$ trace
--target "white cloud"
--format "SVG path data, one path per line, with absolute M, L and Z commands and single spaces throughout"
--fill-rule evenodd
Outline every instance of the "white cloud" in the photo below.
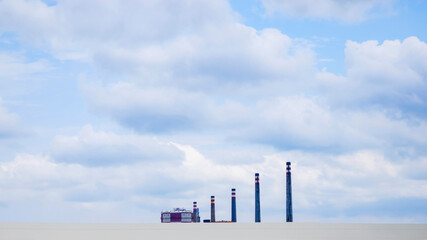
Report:
M 249 134 L 243 138 L 251 139 L 284 148 L 321 148 L 352 149 L 365 148 L 369 146 L 382 149 L 390 147 L 411 144 L 415 147 L 421 147 L 427 142 L 427 138 L 422 133 L 427 130 L 427 122 L 421 118 L 401 118 L 398 113 L 388 112 L 383 109 L 346 110 L 332 107 L 326 100 L 299 96 L 289 96 L 259 102 L 250 119 L 253 119 L 252 131 L 241 131 Z
M 124 74 L 130 74 L 145 84 L 162 82 L 168 84 L 176 84 L 176 79 L 180 79 L 180 85 L 187 84 L 201 86 L 200 81 L 237 81 L 241 82 L 255 79 L 288 77 L 299 78 L 301 69 L 311 69 L 314 65 L 314 54 L 309 48 L 299 45 L 287 36 L 274 29 L 266 29 L 258 31 L 250 27 L 240 24 L 227 1 L 188 1 L 184 4 L 180 1 L 158 1 L 154 2 L 129 1 L 125 4 L 117 0 L 99 1 L 60 1 L 57 5 L 49 7 L 37 1 L 5 1 L 1 2 L 0 9 L 7 13 L 7 23 L 0 27 L 6 30 L 11 30 L 23 35 L 26 40 L 35 39 L 35 44 L 47 49 L 55 56 L 62 59 L 74 59 L 79 57 L 91 61 L 103 71 Z M 34 30 L 27 26 L 38 25 L 37 37 L 30 37 Z M 94 17 L 100 15 L 105 16 L 101 19 Z
M 347 69 L 347 76 L 338 76 L 323 70 L 315 75 L 319 88 L 334 106 L 354 106 L 381 105 L 385 107 L 404 109 L 418 115 L 417 113 L 423 113 L 422 109 L 425 105 L 427 100 L 426 91 L 427 93 L 427 67 L 425 63 L 427 58 L 427 44 L 415 37 L 410 37 L 403 40 L 385 41 L 381 44 L 376 41 L 368 41 L 360 43 L 352 41 L 347 41 L 345 50 Z
M 41 59 L 34 61 L 27 61 L 20 53 L 0 52 L 0 84 L 5 85 L 5 83 L 23 79 L 28 79 L 35 78 L 35 75 L 39 73 L 48 71 L 48 70 L 52 69 L 49 62 L 47 60 Z
M 357 104 L 373 96 L 402 96 L 412 103 L 423 103 L 425 96 L 425 43 L 411 37 L 400 43 L 387 41 L 380 45 L 375 42 L 356 43 L 349 41 L 346 48 L 346 56 L 349 76 L 343 77 L 324 72 L 314 73 L 314 54 L 309 47 L 303 45 L 274 29 L 256 30 L 238 23 L 227 1 L 190 1 L 185 4 L 174 2 L 165 7 L 165 2 L 152 3 L 135 1 L 125 4 L 110 0 L 85 3 L 78 1 L 62 1 L 52 8 L 36 1 L 2 1 L 2 9 L 13 17 L 22 16 L 20 22 L 10 21 L 16 31 L 25 34 L 30 30 L 22 26 L 29 20 L 48 26 L 53 25 L 49 34 L 41 32 L 40 36 L 56 55 L 65 55 L 76 50 L 92 60 L 105 76 L 110 72 L 118 73 L 111 84 L 101 85 L 86 84 L 83 88 L 93 110 L 110 115 L 127 126 L 146 131 L 163 131 L 202 128 L 229 131 L 230 136 L 252 129 L 278 129 L 290 126 L 311 130 L 293 133 L 289 128 L 284 132 L 304 140 L 312 138 L 310 142 L 323 142 L 322 136 L 334 131 L 339 124 L 334 122 L 335 114 L 354 116 L 359 114 L 345 113 L 333 109 L 341 103 L 346 104 L 356 99 Z M 351 8 L 352 4 L 371 7 L 382 1 L 366 1 L 340 3 L 332 1 L 324 5 L 333 8 Z M 95 14 L 107 16 L 101 20 L 92 18 Z M 343 128 L 361 130 L 356 126 L 347 126 Z M 67 45 L 58 48 L 55 43 Z M 307 137 L 303 132 L 312 132 Z M 43 24 L 47 17 L 49 24 Z M 294 96 L 307 96 L 302 99 Z M 192 21 L 197 16 L 198 22 Z
M 127 46 L 133 48 L 143 45 L 157 44 L 169 39 L 194 31 L 203 31 L 210 28 L 213 24 L 217 26 L 234 18 L 227 1 L 222 0 L 214 1 L 188 1 L 184 4 L 180 1 L 160 1 L 152 2 L 132 0 L 125 3 L 117 0 L 97 1 L 77 1 L 69 0 L 61 1 L 53 6 L 48 6 L 41 1 L 5 0 L 0 3 L 0 24 L 0 28 L 9 31 L 15 31 L 22 36 L 23 41 L 29 41 L 52 51 L 56 57 L 68 59 L 89 58 L 95 52 L 111 48 L 120 48 L 120 46 Z M 102 20 L 97 16 L 103 16 Z
M 19 118 L 17 114 L 9 112 L 4 106 L 2 99 L 0 97 L 0 138 L 14 135 L 20 132 L 18 128 L 19 124 Z
M 95 111 L 110 115 L 115 119 L 125 125 L 140 131 L 161 132 L 188 130 L 210 127 L 211 128 L 229 128 L 242 123 L 242 117 L 249 115 L 249 109 L 237 102 L 229 101 L 223 103 L 217 104 L 211 96 L 204 93 L 172 88 L 141 88 L 132 83 L 124 83 L 121 82 L 107 87 L 96 85 L 84 85 L 83 90 L 87 95 Z
M 327 206 L 334 206 L 327 209 L 335 216 L 359 204 L 376 202 L 390 198 L 426 198 L 427 183 L 425 178 L 413 179 L 408 174 L 407 169 L 414 167 L 426 171 L 424 161 L 411 162 L 403 161 L 394 162 L 378 151 L 364 150 L 346 154 L 329 154 L 307 153 L 299 151 L 287 151 L 265 156 L 259 162 L 236 165 L 219 163 L 214 159 L 208 159 L 192 146 L 187 145 L 173 144 L 185 154 L 185 158 L 174 164 L 163 164 L 159 162 L 153 164 L 135 163 L 118 167 L 88 167 L 77 164 L 59 163 L 48 156 L 20 154 L 13 161 L 0 163 L 1 202 L 5 203 L 4 211 L 14 209 L 19 216 L 28 200 L 42 208 L 44 203 L 54 202 L 53 209 L 67 207 L 64 213 L 74 217 L 77 222 L 83 219 L 101 220 L 95 216 L 116 220 L 117 212 L 143 211 L 148 214 L 136 216 L 125 214 L 119 221 L 153 221 L 161 210 L 178 206 L 189 207 L 192 201 L 197 200 L 204 216 L 209 214 L 209 196 L 214 194 L 217 198 L 218 217 L 228 219 L 230 187 L 236 187 L 238 192 L 240 221 L 252 221 L 253 201 L 253 173 L 261 172 L 261 192 L 264 221 L 281 220 L 284 207 L 284 170 L 286 161 L 292 161 L 294 207 L 296 212 L 315 211 L 310 217 L 316 217 L 317 209 Z M 70 219 L 53 215 L 45 220 Z M 80 218 L 71 212 L 82 210 Z M 37 217 L 27 215 L 29 220 Z M 34 209 L 34 214 L 41 214 Z
M 361 82 L 366 86 L 368 92 L 373 92 L 377 95 L 383 92 L 391 94 L 396 94 L 408 92 L 425 95 L 425 91 L 416 91 L 425 89 L 427 80 L 427 65 L 424 60 L 427 59 L 427 44 L 414 37 L 410 37 L 401 42 L 400 40 L 390 41 L 385 41 L 380 45 L 375 41 L 367 41 L 362 43 L 358 43 L 351 41 L 347 42 L 345 50 L 348 76 L 353 81 L 357 83 Z
M 42 1 L 32 0 L 26 1 L 20 0 L 16 1 L 12 0 L 7 0 L 0 2 L 0 30 L 5 31 L 17 31 L 25 36 L 25 39 L 36 42 L 38 44 L 42 43 L 40 38 L 50 34 L 51 30 L 56 30 L 55 25 L 54 12 L 52 8 L 48 8 Z
M 353 1 L 331 0 L 322 1 L 322 2 L 310 0 L 301 0 L 297 1 L 289 0 L 261 0 L 268 14 L 279 13 L 293 17 L 306 17 L 318 19 L 335 19 L 347 22 L 360 22 L 379 13 L 382 14 L 391 12 L 393 0 L 359 0 Z
M 326 97 L 313 97 L 298 95 L 262 98 L 254 103 L 248 103 L 231 100 L 219 104 L 213 100 L 214 96 L 192 92 L 163 89 L 141 89 L 132 84 L 120 83 L 107 88 L 99 87 L 86 91 L 94 108 L 117 119 L 123 125 L 142 132 L 184 132 L 213 131 L 234 141 L 263 143 L 281 148 L 326 148 L 354 149 L 372 146 L 380 148 L 394 147 L 411 144 L 418 148 L 427 142 L 426 138 L 423 134 L 427 129 L 427 124 L 423 118 L 406 116 L 402 112 L 385 108 L 366 108 L 349 110 L 334 107 L 334 102 L 330 103 Z
M 182 154 L 174 147 L 171 144 L 162 142 L 154 137 L 142 136 L 134 134 L 120 135 L 111 132 L 95 131 L 90 125 L 86 125 L 80 130 L 76 136 L 69 136 L 59 135 L 54 138 L 51 146 L 52 154 L 56 161 L 70 163 L 78 163 L 83 165 L 92 166 L 126 165 L 138 162 L 154 163 L 157 162 L 167 162 L 172 163 L 178 161 L 182 158 Z
M 415 167 L 412 165 L 408 167 L 406 161 L 394 161 L 389 159 L 383 154 L 379 152 L 370 150 L 362 150 L 345 154 L 330 154 L 306 153 L 299 151 L 284 152 L 270 157 L 276 161 L 293 161 L 293 180 L 294 200 L 295 208 L 303 212 L 309 209 L 316 212 L 320 212 L 318 208 L 329 206 L 328 210 L 337 211 L 341 211 L 345 214 L 353 214 L 344 209 L 360 205 L 364 203 L 380 202 L 385 199 L 414 198 L 427 198 L 422 189 L 427 188 L 427 183 L 425 178 L 415 180 L 410 178 L 404 169 Z M 331 215 L 336 217 L 340 214 L 336 213 Z M 417 167 L 421 167 L 420 163 L 416 163 Z

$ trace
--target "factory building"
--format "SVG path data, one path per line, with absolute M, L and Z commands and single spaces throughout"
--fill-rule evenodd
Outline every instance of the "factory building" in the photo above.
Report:
M 184 209 L 178 208 L 174 208 L 174 210 L 172 211 L 162 211 L 161 214 L 161 222 L 164 223 L 191 223 L 193 220 L 193 214 L 191 211 Z

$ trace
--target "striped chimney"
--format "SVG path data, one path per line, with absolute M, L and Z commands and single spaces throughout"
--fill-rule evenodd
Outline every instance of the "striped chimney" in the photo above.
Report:
M 293 218 L 292 201 L 292 195 L 291 176 L 291 162 L 286 162 L 287 167 L 286 170 L 286 222 L 293 222 Z
M 197 218 L 198 220 L 197 211 L 197 202 L 193 202 L 193 222 L 198 222 Z
M 233 188 L 231 190 L 231 221 L 233 222 L 237 222 L 236 209 L 236 190 L 237 189 Z
M 215 222 L 215 196 L 211 196 L 211 222 Z
M 255 222 L 261 222 L 260 205 L 260 192 L 259 177 L 259 173 L 255 173 Z

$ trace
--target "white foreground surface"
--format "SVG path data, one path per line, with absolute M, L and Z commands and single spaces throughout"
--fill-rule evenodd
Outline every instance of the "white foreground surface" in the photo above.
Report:
M 373 239 L 385 239 L 389 240 L 398 239 L 412 239 L 410 240 L 420 239 L 427 240 L 427 224 L 333 224 L 311 223 L 262 223 L 258 224 L 252 223 L 209 223 L 165 224 L 124 224 L 70 223 L 0 223 L 0 240 L 83 240 L 136 239 L 140 240 L 145 239 L 237 239 L 243 239 L 248 240 L 257 239 L 261 240 L 268 239 L 278 239 L 282 240 L 289 239 L 326 239 L 330 240 L 341 239 L 356 239 L 360 240 Z

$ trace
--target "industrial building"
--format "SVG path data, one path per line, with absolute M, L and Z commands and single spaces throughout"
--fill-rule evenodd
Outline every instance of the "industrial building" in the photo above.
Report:
M 162 211 L 161 214 L 161 222 L 164 223 L 180 223 L 178 222 L 185 223 L 191 223 L 193 220 L 193 213 L 190 211 L 185 209 L 179 208 L 174 208 L 174 210 L 172 211 Z

